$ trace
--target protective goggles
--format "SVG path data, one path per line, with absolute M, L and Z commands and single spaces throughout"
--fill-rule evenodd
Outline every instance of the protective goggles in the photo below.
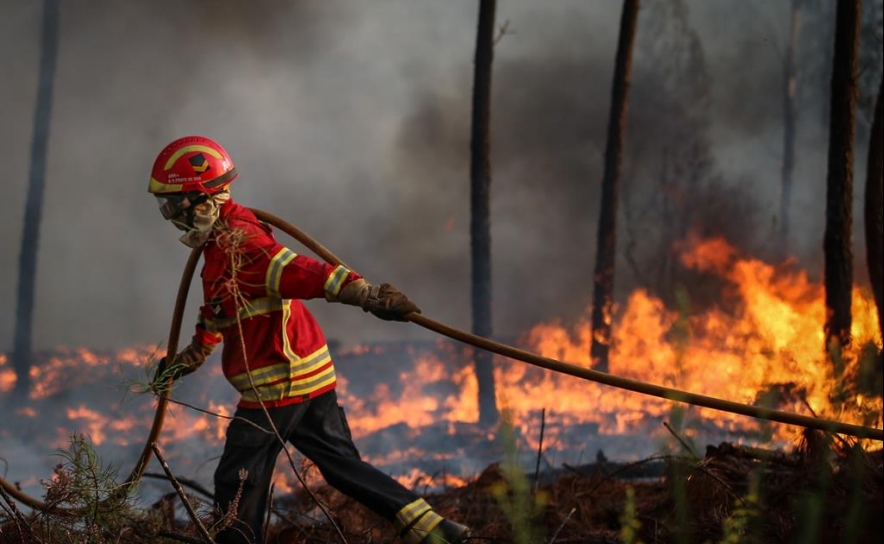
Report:
M 159 195 L 156 196 L 162 214 L 165 220 L 170 220 L 180 216 L 192 207 L 197 206 L 207 201 L 211 196 L 203 193 L 185 193 L 187 194 Z

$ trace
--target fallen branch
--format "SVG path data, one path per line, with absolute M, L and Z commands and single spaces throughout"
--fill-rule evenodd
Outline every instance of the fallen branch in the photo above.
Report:
M 197 515 L 193 507 L 187 498 L 183 488 L 175 477 L 161 453 L 158 445 L 154 441 L 151 445 L 153 451 L 173 486 L 181 499 L 184 506 L 189 516 L 197 528 L 199 532 L 203 537 L 204 541 L 210 544 L 215 544 L 215 542 Z
M 664 422 L 663 424 L 666 428 L 673 436 L 691 456 L 692 458 L 696 459 L 700 458 L 690 445 L 683 440 L 681 436 L 676 433 L 674 429 L 670 426 L 668 422 Z
M 178 478 L 178 482 L 184 486 L 189 488 L 201 494 L 208 499 L 214 500 L 214 494 L 196 481 L 185 478 Z M 150 473 L 143 474 L 143 478 L 149 478 L 169 481 L 170 480 L 168 476 L 164 474 Z
M 561 531 L 565 526 L 575 512 L 577 507 L 572 507 L 558 528 L 554 533 L 550 539 L 549 544 L 553 544 L 556 540 L 558 536 Z
M 0 488 L 0 494 L 6 504 L 3 509 L 11 512 L 10 516 L 11 516 L 19 533 L 24 541 L 24 535 L 22 529 L 24 527 L 34 542 L 43 542 L 34 533 L 25 517 L 16 506 L 15 502 L 1 485 Z

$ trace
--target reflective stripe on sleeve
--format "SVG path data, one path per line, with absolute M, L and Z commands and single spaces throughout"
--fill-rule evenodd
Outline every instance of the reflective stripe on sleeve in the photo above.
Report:
M 336 297 L 340 291 L 344 280 L 348 277 L 350 270 L 342 265 L 338 265 L 329 276 L 325 283 L 324 288 L 327 293 L 332 297 Z
M 297 254 L 286 248 L 282 248 L 271 260 L 267 269 L 265 281 L 268 296 L 279 298 L 281 297 L 279 290 L 283 269 L 293 260 L 297 257 Z
M 431 531 L 443 521 L 442 516 L 432 510 L 420 517 L 414 525 L 403 536 L 403 540 L 408 544 L 419 544 L 425 541 Z M 434 541 L 437 539 L 431 539 Z
M 404 506 L 396 515 L 396 520 L 395 522 L 397 529 L 400 533 L 421 516 L 431 510 L 431 507 L 422 497 Z

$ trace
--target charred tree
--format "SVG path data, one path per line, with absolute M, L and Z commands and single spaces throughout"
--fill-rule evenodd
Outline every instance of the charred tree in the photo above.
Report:
M 836 25 L 831 90 L 826 211 L 826 224 L 824 238 L 826 317 L 824 329 L 827 350 L 839 350 L 850 344 L 852 287 L 852 254 L 851 241 L 852 217 L 854 140 L 857 93 L 859 28 L 861 0 L 838 0 L 836 11 Z
M 472 278 L 472 302 L 473 334 L 484 337 L 490 337 L 492 333 L 490 200 L 491 184 L 490 139 L 490 109 L 496 0 L 480 0 L 476 47 L 475 52 L 470 153 L 471 205 L 471 223 L 470 227 Z M 478 385 L 479 420 L 482 425 L 494 425 L 498 420 L 492 354 L 484 350 L 475 350 L 475 369 Z
M 613 291 L 616 251 L 616 223 L 620 177 L 625 132 L 632 57 L 640 0 L 624 0 L 612 87 L 612 95 L 609 118 L 598 232 L 591 322 L 592 328 L 591 361 L 594 369 L 608 372 L 613 304 Z
M 38 86 L 31 151 L 29 183 L 25 206 L 24 221 L 20 253 L 16 316 L 12 360 L 17 379 L 14 394 L 26 397 L 30 387 L 30 370 L 32 359 L 32 342 L 33 314 L 35 295 L 37 259 L 45 183 L 51 111 L 58 44 L 59 0 L 44 0 Z
M 878 92 L 870 136 L 867 164 L 867 173 L 864 201 L 864 219 L 868 270 L 877 308 L 881 337 L 884 338 L 884 216 L 884 169 L 884 119 L 882 119 L 882 108 L 884 108 L 884 79 L 882 79 Z
M 796 61 L 800 24 L 801 4 L 802 0 L 791 0 L 789 41 L 784 61 L 783 112 L 784 129 L 783 134 L 783 141 L 782 180 L 780 206 L 780 239 L 781 249 L 786 249 L 790 226 L 790 206 L 792 195 L 793 174 L 795 165 L 795 145 L 797 113 L 796 106 L 797 77 L 796 70 Z

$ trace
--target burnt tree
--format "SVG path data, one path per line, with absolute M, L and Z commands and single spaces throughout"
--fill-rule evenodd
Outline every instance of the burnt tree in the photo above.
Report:
M 884 216 L 884 178 L 884 120 L 882 114 L 884 99 L 884 79 L 881 80 L 875 107 L 870 137 L 867 161 L 867 173 L 864 201 L 864 217 L 868 272 L 876 303 L 881 337 L 884 338 Z
M 471 243 L 472 313 L 472 332 L 478 336 L 490 337 L 492 333 L 490 200 L 491 184 L 490 139 L 490 108 L 496 0 L 480 0 L 474 67 L 474 82 L 472 100 L 472 116 L 470 154 L 471 207 L 470 239 Z M 476 349 L 474 360 L 478 386 L 479 420 L 482 425 L 494 425 L 498 419 L 492 353 Z
M 836 25 L 831 86 L 826 212 L 826 222 L 824 238 L 826 317 L 824 327 L 826 350 L 840 352 L 841 348 L 850 344 L 852 287 L 853 278 L 851 238 L 852 219 L 854 139 L 857 98 L 857 81 L 859 30 L 861 0 L 838 0 L 836 11 Z
M 620 177 L 625 132 L 632 57 L 640 0 L 624 0 L 613 79 L 601 197 L 601 205 L 598 228 L 591 323 L 592 328 L 591 359 L 594 369 L 608 372 L 613 304 L 613 289 L 616 253 L 616 223 Z
M 17 379 L 14 395 L 26 397 L 30 387 L 30 371 L 32 355 L 32 336 L 38 248 L 45 184 L 52 99 L 58 46 L 59 0 L 46 0 L 43 7 L 40 62 L 29 170 L 29 182 L 26 200 L 19 263 L 16 316 L 12 360 Z

